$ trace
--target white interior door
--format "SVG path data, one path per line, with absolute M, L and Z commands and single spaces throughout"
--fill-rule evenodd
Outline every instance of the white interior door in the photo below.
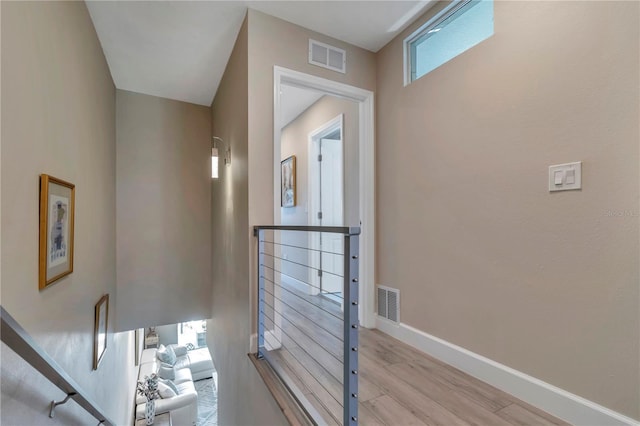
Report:
M 320 192 L 319 203 L 319 219 L 320 226 L 344 226 L 344 217 L 343 194 L 344 190 L 343 173 L 343 147 L 340 130 L 330 138 L 319 139 L 319 160 L 318 175 Z M 338 296 L 341 302 L 343 282 L 343 256 L 339 255 L 343 252 L 344 237 L 340 234 L 328 233 L 321 233 L 320 238 L 321 255 L 320 264 L 322 272 L 320 276 L 320 290 L 322 294 Z

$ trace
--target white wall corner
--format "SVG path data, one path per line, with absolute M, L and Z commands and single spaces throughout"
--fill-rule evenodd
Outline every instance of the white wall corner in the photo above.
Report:
M 257 333 L 253 333 L 250 337 L 250 353 L 253 354 L 257 353 Z
M 377 316 L 377 328 L 395 338 L 442 361 L 555 416 L 572 424 L 579 425 L 607 425 L 640 426 L 640 422 L 593 402 L 521 372 L 422 331 L 403 323 L 397 324 Z

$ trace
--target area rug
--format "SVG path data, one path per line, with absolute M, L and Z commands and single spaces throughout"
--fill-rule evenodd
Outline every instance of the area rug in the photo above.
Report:
M 197 426 L 217 426 L 217 392 L 215 380 L 213 378 L 209 379 L 205 379 L 194 382 L 194 385 L 198 394 L 198 413 Z

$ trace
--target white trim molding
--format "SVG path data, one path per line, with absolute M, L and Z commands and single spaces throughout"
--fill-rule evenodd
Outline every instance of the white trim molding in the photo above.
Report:
M 320 294 L 316 287 L 311 286 L 311 285 L 304 282 L 295 278 L 285 274 L 281 274 L 281 281 L 283 284 L 287 284 L 293 287 L 306 294 L 315 295 Z
M 395 338 L 442 361 L 555 416 L 574 425 L 595 426 L 619 425 L 624 426 L 640 426 L 640 422 L 593 402 L 521 372 L 403 323 L 397 324 L 377 316 L 377 328 Z
M 327 94 L 354 101 L 359 103 L 359 195 L 360 224 L 349 224 L 349 226 L 360 226 L 361 230 L 360 241 L 360 259 L 359 282 L 361 283 L 359 291 L 360 307 L 359 319 L 362 326 L 368 328 L 375 328 L 376 318 L 374 305 L 375 301 L 375 287 L 374 283 L 375 267 L 375 156 L 374 133 L 374 92 L 364 89 L 278 66 L 274 66 L 274 101 L 273 170 L 279 170 L 281 153 L 280 146 L 281 134 L 279 126 L 281 114 L 280 109 L 280 91 L 282 84 L 303 88 L 311 89 Z M 278 173 L 273 173 L 274 201 L 274 224 L 281 224 L 280 200 L 280 177 Z

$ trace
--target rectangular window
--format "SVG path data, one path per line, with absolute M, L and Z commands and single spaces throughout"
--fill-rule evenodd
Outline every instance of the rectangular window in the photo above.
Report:
M 430 20 L 405 40 L 405 63 L 407 71 L 405 85 L 414 81 L 493 35 L 494 31 L 493 16 L 493 0 L 459 0 L 453 2 L 446 8 Z
M 186 346 L 190 349 L 194 349 L 204 347 L 206 347 L 206 320 L 197 320 L 188 322 L 180 323 L 178 325 L 178 344 L 181 345 Z

